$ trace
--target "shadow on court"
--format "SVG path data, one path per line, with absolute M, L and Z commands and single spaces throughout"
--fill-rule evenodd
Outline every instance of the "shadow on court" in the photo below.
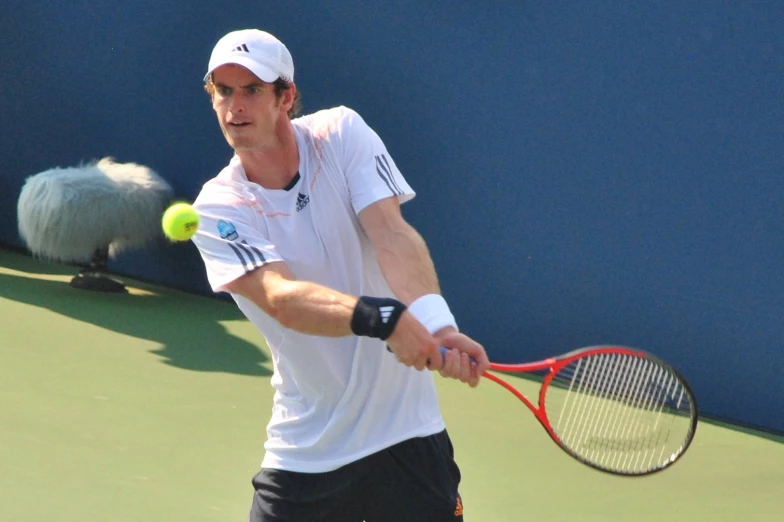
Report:
M 272 374 L 264 365 L 269 359 L 256 345 L 230 334 L 218 321 L 243 320 L 241 313 L 231 304 L 141 284 L 126 283 L 138 291 L 122 294 L 109 294 L 73 289 L 67 281 L 79 270 L 69 266 L 42 263 L 23 255 L 0 250 L 0 267 L 6 267 L 18 273 L 14 274 L 0 272 L 0 297 L 43 308 L 65 316 L 123 334 L 159 343 L 162 347 L 151 351 L 167 365 L 194 371 L 231 373 L 252 376 L 268 376 Z M 81 342 L 77 339 L 62 339 L 63 345 Z M 58 276 L 52 278 L 42 274 Z

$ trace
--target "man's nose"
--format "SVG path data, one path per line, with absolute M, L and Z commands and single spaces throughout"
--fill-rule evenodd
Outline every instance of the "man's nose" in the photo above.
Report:
M 244 102 L 241 96 L 235 93 L 231 96 L 229 105 L 229 109 L 233 112 L 244 112 Z

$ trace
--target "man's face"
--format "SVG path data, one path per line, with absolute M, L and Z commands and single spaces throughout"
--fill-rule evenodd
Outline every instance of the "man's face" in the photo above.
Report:
M 276 98 L 273 85 L 262 81 L 244 67 L 233 64 L 227 64 L 216 69 L 213 74 L 214 92 L 212 96 L 213 107 L 224 135 L 230 146 L 237 151 L 259 149 L 274 142 L 276 126 L 281 118 L 285 117 L 287 112 L 286 101 L 288 97 L 285 93 L 281 98 Z

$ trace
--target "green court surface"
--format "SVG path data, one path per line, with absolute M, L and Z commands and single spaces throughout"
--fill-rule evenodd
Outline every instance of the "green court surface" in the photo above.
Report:
M 251 496 L 250 477 L 257 471 L 263 452 L 264 430 L 271 409 L 270 362 L 262 338 L 230 303 L 127 280 L 128 294 L 99 294 L 71 288 L 68 283 L 76 268 L 44 263 L 0 248 L 0 462 L 0 521 L 103 521 L 194 522 L 246 520 Z M 462 491 L 467 521 L 639 521 L 784 521 L 784 438 L 702 421 L 691 449 L 673 468 L 650 477 L 632 479 L 609 476 L 579 464 L 555 447 L 523 404 L 489 380 L 476 389 L 438 378 L 441 402 L 463 474 Z M 534 392 L 537 384 L 520 379 L 523 392 Z

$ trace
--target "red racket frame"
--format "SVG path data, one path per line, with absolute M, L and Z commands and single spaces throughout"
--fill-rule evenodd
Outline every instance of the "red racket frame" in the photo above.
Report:
M 605 469 L 585 460 L 565 446 L 551 427 L 545 408 L 545 398 L 547 389 L 555 375 L 564 367 L 578 359 L 589 356 L 606 353 L 630 355 L 652 360 L 677 376 L 689 397 L 694 411 L 690 433 L 690 437 L 681 451 L 679 457 L 685 453 L 692 441 L 696 430 L 697 418 L 697 404 L 691 389 L 680 373 L 668 364 L 646 352 L 628 347 L 606 345 L 588 347 L 576 350 L 557 357 L 553 357 L 535 362 L 514 364 L 490 363 L 490 370 L 499 372 L 514 373 L 526 373 L 544 370 L 549 370 L 543 378 L 538 399 L 538 407 L 521 392 L 512 385 L 500 377 L 487 371 L 482 376 L 499 384 L 513 394 L 528 407 L 556 444 L 569 455 L 581 462 L 600 471 L 618 475 L 638 476 L 647 475 L 669 467 L 674 461 L 659 467 L 643 473 L 625 473 Z

